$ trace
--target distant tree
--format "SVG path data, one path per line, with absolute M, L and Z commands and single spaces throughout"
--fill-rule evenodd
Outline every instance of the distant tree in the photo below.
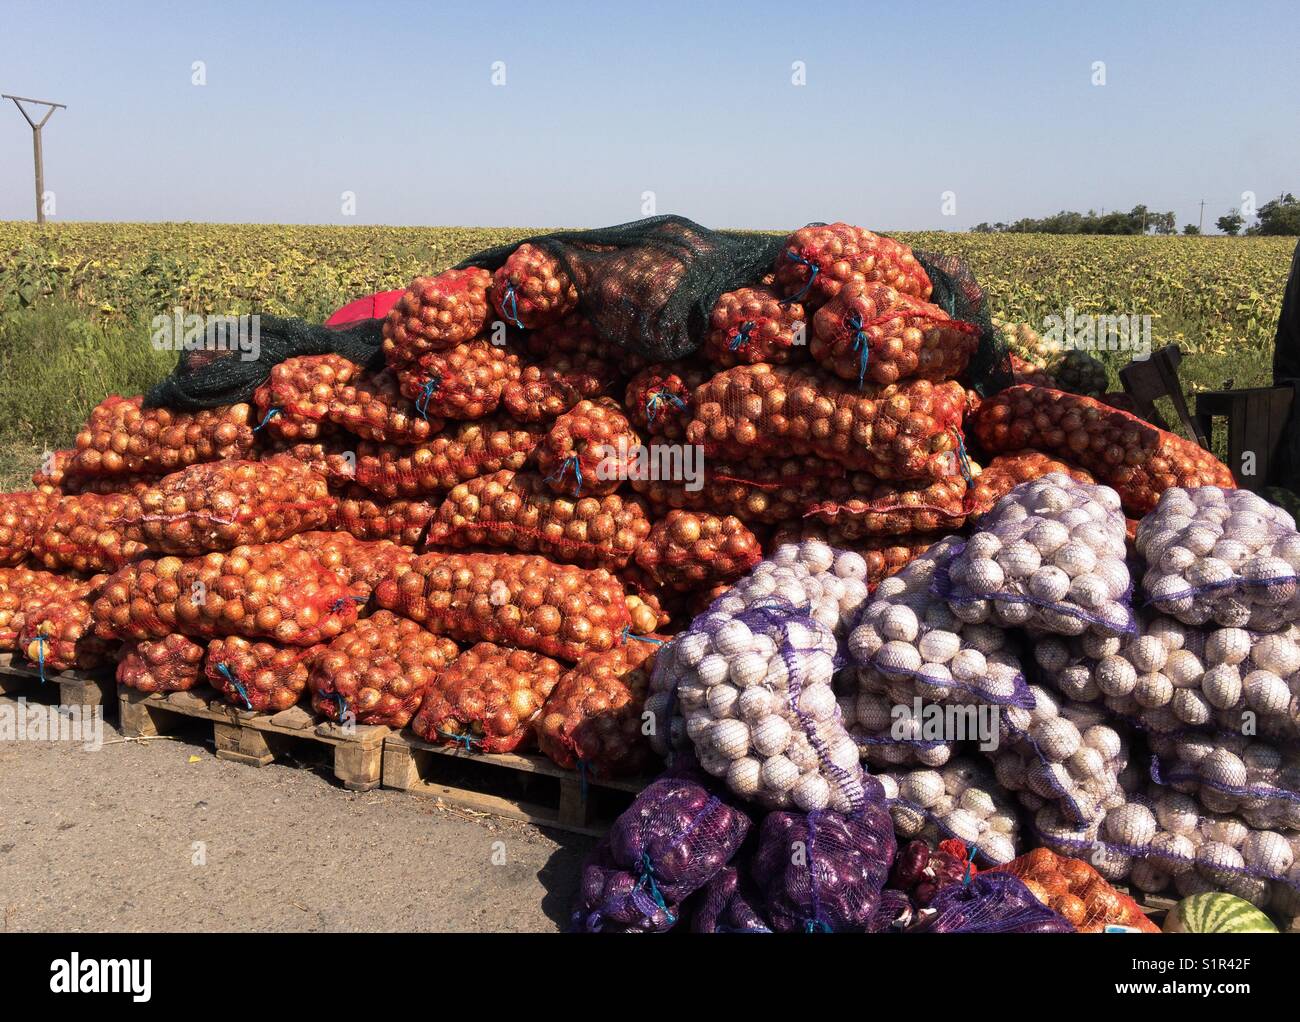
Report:
M 1292 193 L 1287 193 L 1261 206 L 1258 211 L 1258 222 L 1248 230 L 1247 234 L 1258 235 L 1280 235 L 1291 236 L 1300 235 L 1300 202 Z
M 971 233 L 994 233 L 994 227 L 987 222 L 982 222 L 971 228 Z
M 1196 225 L 1186 224 L 1182 229 L 1183 235 L 1191 236 L 1200 235 L 1200 229 Z
M 1244 222 L 1243 218 L 1237 210 L 1233 209 L 1216 220 L 1216 227 L 1225 234 L 1231 236 L 1236 236 L 1241 229 Z

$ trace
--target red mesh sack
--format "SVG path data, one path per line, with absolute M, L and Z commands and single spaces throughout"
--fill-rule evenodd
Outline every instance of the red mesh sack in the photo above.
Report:
M 980 341 L 979 326 L 951 318 L 942 308 L 882 284 L 848 284 L 814 316 L 810 352 L 813 359 L 842 378 L 862 384 L 867 381 L 884 386 L 909 378 L 937 381 L 954 378 L 964 372 Z
M 478 547 L 504 547 L 523 553 L 537 553 L 565 562 L 590 567 L 618 568 L 626 565 L 639 544 L 652 530 L 642 505 L 634 498 L 624 498 L 615 494 L 577 499 L 553 494 L 538 475 L 505 471 L 461 483 L 447 495 L 434 517 L 427 536 L 428 545 L 455 548 Z
M 345 486 L 355 480 L 356 464 L 355 442 L 345 443 L 338 436 L 312 442 L 289 443 L 285 441 L 274 441 L 265 445 L 263 459 L 269 461 L 280 455 L 300 462 L 312 472 L 324 477 L 331 486 Z
M 148 693 L 165 693 L 190 690 L 199 684 L 203 676 L 203 663 L 205 647 L 178 633 L 173 633 L 160 640 L 123 644 L 116 672 L 117 684 Z
M 147 553 L 145 544 L 127 536 L 121 521 L 142 514 L 139 500 L 126 494 L 83 494 L 61 497 L 43 524 L 41 533 L 34 537 L 30 558 L 51 571 L 70 570 L 85 574 L 101 571 L 112 571 Z
M 699 489 L 688 489 L 684 481 L 632 478 L 632 487 L 657 509 L 707 510 L 720 514 L 731 514 L 750 524 L 777 524 L 802 517 L 807 508 L 823 495 L 829 480 L 846 474 L 844 467 L 815 457 L 787 457 L 778 459 L 757 459 L 730 461 L 709 461 Z
M 818 540 L 838 549 L 848 550 L 860 554 L 866 562 L 867 572 L 864 580 L 871 590 L 882 580 L 895 574 L 941 539 L 944 533 L 846 537 L 835 524 L 828 525 L 810 518 L 775 530 L 768 548 L 769 554 L 785 543 L 801 543 L 808 540 Z
M 679 441 L 685 437 L 686 423 L 690 420 L 694 390 L 713 375 L 707 368 L 686 362 L 678 361 L 651 365 L 637 373 L 629 382 L 625 393 L 624 406 L 631 422 L 649 435 Z
M 113 662 L 115 643 L 95 636 L 91 601 L 108 576 L 99 575 L 88 581 L 84 590 L 79 586 L 67 588 L 60 594 L 41 600 L 39 607 L 26 607 L 18 647 L 32 663 L 39 664 L 43 670 L 63 671 L 72 669 L 91 670 Z
M 415 556 L 410 550 L 388 540 L 360 541 L 346 532 L 314 531 L 295 535 L 285 542 L 288 548 L 307 551 L 320 563 L 334 572 L 338 578 L 354 595 L 358 602 L 368 599 L 375 586 L 390 574 L 400 564 L 408 564 Z
M 967 504 L 971 514 L 981 514 L 989 510 L 1004 496 L 1018 485 L 1054 472 L 1060 472 L 1081 483 L 1092 484 L 1096 479 L 1088 472 L 1035 450 L 1024 450 L 994 456 L 976 477 L 968 495 Z
M 536 726 L 537 743 L 541 751 L 562 768 L 590 770 L 596 777 L 635 776 L 647 771 L 655 757 L 644 731 L 643 710 L 658 643 L 652 641 L 634 641 L 622 649 L 586 658 L 560 678 L 544 704 Z
M 891 482 L 878 480 L 866 473 L 859 472 L 828 480 L 824 490 L 830 499 L 810 504 L 805 514 L 835 525 L 841 538 L 852 539 L 875 535 L 898 535 L 908 533 L 959 529 L 965 524 L 967 487 L 965 479 L 960 475 L 929 482 Z
M 60 492 L 66 478 L 67 467 L 75 455 L 75 450 L 62 449 L 50 453 L 43 458 L 41 467 L 34 472 L 31 478 L 34 487 L 43 492 Z
M 388 364 L 395 367 L 414 361 L 427 352 L 444 350 L 469 340 L 485 330 L 489 315 L 487 292 L 492 282 L 491 274 L 481 268 L 450 269 L 432 277 L 417 277 L 389 311 L 383 326 L 383 351 Z
M 330 406 L 329 416 L 332 421 L 352 434 L 378 442 L 413 445 L 426 442 L 443 429 L 445 424 L 437 411 L 410 398 L 401 391 L 399 377 L 386 370 L 378 373 L 364 375 L 352 382 L 338 388 Z
M 436 504 L 421 500 L 406 499 L 386 500 L 359 486 L 353 486 L 335 494 L 335 504 L 329 528 L 361 540 L 388 540 L 409 547 L 417 545 L 425 533 L 425 529 L 436 510 Z
M 83 594 L 89 591 L 90 583 L 43 571 L 20 567 L 0 567 L 0 652 L 15 650 L 24 622 L 26 613 L 37 611 L 47 602 L 68 590 L 76 590 Z
M 1089 864 L 1079 859 L 1065 857 L 1041 846 L 1012 861 L 985 871 L 1009 873 L 1018 877 L 1038 900 L 1065 918 L 1080 932 L 1102 932 L 1108 924 L 1132 927 L 1142 932 L 1153 933 L 1161 932 L 1131 898 L 1115 889 Z
M 680 510 L 674 510 L 653 526 L 647 539 L 636 550 L 636 560 L 654 584 L 684 592 L 734 581 L 744 575 L 762 559 L 761 545 L 753 533 L 736 517 Z
M 432 352 L 422 356 L 414 363 L 395 371 L 402 395 L 412 400 L 418 414 L 426 417 L 459 420 L 478 420 L 494 412 L 500 403 L 506 383 L 519 378 L 520 370 L 519 356 L 505 347 L 480 339 L 466 342 L 446 351 Z
M 364 442 L 357 447 L 356 484 L 389 499 L 442 493 L 467 480 L 504 469 L 522 469 L 545 434 L 539 431 L 504 421 L 485 420 L 453 424 L 447 432 L 418 447 L 406 448 Z
M 1030 448 L 1065 458 L 1091 472 L 1098 482 L 1116 489 L 1127 512 L 1138 517 L 1154 509 L 1161 493 L 1172 487 L 1191 488 L 1202 486 L 1236 487 L 1230 470 L 1213 455 L 1194 444 L 1092 398 L 1044 388 L 1017 385 L 985 399 L 974 419 L 975 434 L 984 450 L 994 454 Z
M 413 621 L 381 610 L 340 635 L 315 657 L 309 677 L 313 710 L 330 720 L 339 721 L 351 718 L 356 724 L 404 728 L 420 706 L 434 677 L 459 655 L 459 648 L 450 639 L 432 634 Z
M 775 263 L 776 285 L 785 296 L 814 309 L 836 296 L 847 283 L 883 283 L 902 293 L 923 299 L 931 298 L 932 285 L 924 269 L 907 246 L 859 227 L 838 222 L 830 225 L 809 225 L 790 235 Z
M 556 661 L 536 653 L 502 647 L 489 642 L 478 642 L 435 675 L 412 723 L 412 730 L 423 740 L 443 744 L 458 743 L 471 752 L 503 753 L 515 750 L 531 736 L 534 722 L 565 669 Z
M 494 273 L 489 294 L 495 310 L 507 323 L 520 328 L 534 329 L 557 323 L 576 308 L 579 294 L 573 280 L 559 260 L 539 247 L 526 243 L 519 246 Z
M 193 466 L 164 478 L 140 497 L 137 509 L 128 509 L 110 524 L 121 528 L 125 539 L 142 543 L 152 551 L 189 555 L 259 543 L 275 542 L 301 532 L 326 526 L 334 506 L 325 478 L 294 458 L 281 455 L 264 462 L 231 460 Z
M 568 411 L 581 401 L 609 393 L 619 377 L 615 364 L 583 353 L 574 353 L 557 350 L 543 356 L 539 360 L 523 365 L 517 378 L 507 382 L 502 390 L 501 406 L 508 415 L 518 422 L 547 422 Z
M 143 396 L 128 398 L 112 395 L 98 405 L 76 439 L 76 451 L 66 467 L 66 475 L 92 476 L 135 474 L 163 475 L 196 463 L 247 457 L 254 446 L 251 405 L 244 403 L 191 412 L 174 411 L 166 408 L 142 408 Z
M 583 401 L 556 420 L 537 448 L 537 466 L 547 484 L 556 493 L 578 497 L 612 493 L 626 479 L 635 474 L 633 470 L 641 440 L 613 401 Z
M 324 647 L 319 645 L 307 648 L 283 646 L 265 641 L 252 641 L 236 636 L 211 640 L 208 647 L 203 671 L 211 685 L 229 702 L 244 709 L 259 712 L 280 712 L 298 704 L 307 687 L 311 666 L 316 656 Z
M 119 570 L 106 582 L 93 605 L 97 635 L 127 640 L 160 639 L 175 631 L 197 639 L 236 635 L 252 638 L 268 638 L 287 645 L 310 646 L 331 639 L 356 622 L 358 610 L 357 594 L 309 552 L 276 542 L 205 555 L 201 558 L 166 557 L 135 562 Z
M 795 302 L 784 302 L 776 291 L 768 287 L 747 287 L 721 295 L 711 314 L 702 349 L 702 355 L 711 362 L 726 367 L 744 364 L 765 363 L 781 364 L 807 359 L 806 316 L 803 306 Z
M 861 389 L 802 370 L 760 364 L 724 370 L 695 391 L 693 417 L 687 425 L 686 441 L 703 446 L 711 456 L 745 458 L 766 455 L 811 454 L 873 473 L 880 479 L 942 478 L 957 474 L 965 393 L 959 383 L 910 380 L 884 387 L 867 384 Z
M 21 564 L 31 551 L 34 539 L 42 529 L 46 520 L 57 505 L 59 498 L 53 494 L 29 491 L 0 494 L 0 566 L 13 566 Z
M 505 643 L 574 662 L 591 653 L 607 651 L 621 644 L 630 619 L 623 590 L 617 578 L 604 570 L 556 564 L 538 556 L 482 553 L 456 554 L 429 553 L 395 569 L 394 574 L 377 585 L 374 595 L 379 606 L 408 616 L 434 632 L 465 641 L 483 641 Z
M 1025 384 L 1053 388 L 1057 388 L 1057 382 L 1053 376 L 1041 367 L 1013 353 L 1008 353 L 1014 384 Z
M 331 407 L 339 390 L 364 375 L 362 367 L 338 354 L 328 354 L 290 357 L 272 367 L 268 379 L 254 393 L 253 398 L 260 430 L 264 430 L 269 437 L 292 443 L 315 440 L 334 431 L 330 418 Z
M 157 483 L 160 477 L 156 475 L 126 474 L 118 476 L 90 477 L 82 476 L 69 476 L 61 488 L 62 493 L 68 495 L 90 494 L 97 495 L 123 494 L 137 498 L 145 491 Z

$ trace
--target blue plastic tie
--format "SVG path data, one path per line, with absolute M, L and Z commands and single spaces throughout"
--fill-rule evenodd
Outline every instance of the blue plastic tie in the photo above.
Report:
M 970 848 L 963 881 L 963 887 L 969 886 L 972 878 L 972 873 L 974 858 L 978 850 L 978 845 L 972 845 Z
M 252 704 L 243 685 L 234 677 L 229 668 L 228 664 L 223 662 L 218 664 L 218 669 L 227 679 L 236 690 L 245 703 L 246 707 L 250 711 L 254 709 Z
M 735 351 L 748 345 L 750 339 L 749 335 L 756 325 L 754 321 L 747 321 L 742 323 L 734 337 L 731 340 L 729 346 L 730 350 Z
M 805 925 L 805 933 L 811 933 L 816 932 L 829 933 L 833 932 L 829 924 L 822 920 L 808 919 Z
M 796 294 L 785 299 L 780 304 L 785 306 L 801 300 L 807 294 L 819 272 L 820 268 L 803 256 L 788 249 L 785 254 L 792 261 L 808 266 L 811 270 L 808 279 Z
M 869 360 L 869 341 L 860 314 L 854 313 L 846 319 L 846 324 L 854 333 L 853 351 L 859 351 L 859 371 L 858 382 L 859 390 L 863 387 Z
M 338 718 L 341 723 L 346 716 L 348 711 L 347 706 L 347 699 L 340 693 L 336 691 L 325 694 L 337 702 L 338 708 Z
M 339 613 L 345 608 L 349 600 L 361 604 L 366 602 L 369 597 L 363 597 L 356 595 L 351 595 L 338 598 L 331 606 L 330 613 Z
M 46 680 L 44 672 L 44 646 L 46 638 L 44 634 L 38 634 L 36 638 L 38 649 L 38 669 L 41 683 L 44 684 Z
M 253 430 L 254 433 L 260 430 L 274 417 L 281 413 L 282 409 L 274 406 L 267 411 L 262 421 Z
M 975 484 L 970 469 L 969 461 L 962 436 L 959 431 L 953 429 L 958 443 L 958 450 L 957 448 L 959 467 L 961 472 L 968 486 L 972 488 Z
M 576 485 L 575 496 L 580 497 L 583 480 L 580 461 L 577 455 L 571 455 L 564 460 L 555 472 L 547 476 L 545 480 L 553 480 L 558 483 L 562 482 L 566 471 L 572 465 Z
M 646 406 L 647 422 L 649 426 L 653 426 L 661 405 L 667 402 L 671 402 L 681 409 L 686 407 L 685 401 L 679 396 L 662 388 L 648 395 Z
M 651 636 L 644 636 L 631 633 L 631 624 L 625 626 L 621 634 L 622 641 L 634 640 L 659 645 L 665 644 L 666 640 L 655 638 Z
M 676 916 L 669 910 L 653 874 L 653 866 L 648 852 L 643 852 L 641 863 L 641 871 L 638 881 L 638 887 L 647 890 L 657 905 L 665 913 L 671 925 L 676 922 Z
M 508 283 L 505 296 L 502 303 L 503 309 L 503 313 L 507 314 L 507 319 L 513 322 L 516 327 L 524 330 L 524 326 L 518 316 L 518 304 L 515 286 Z M 510 312 L 505 312 L 508 305 Z
M 454 744 L 462 745 L 467 754 L 472 754 L 474 751 L 472 747 L 475 744 L 481 744 L 481 740 L 475 738 L 469 734 L 457 734 L 436 729 L 437 734 L 449 740 Z
M 428 422 L 427 407 L 434 393 L 440 386 L 441 381 L 440 377 L 435 375 L 423 383 L 415 402 L 416 409 L 424 420 Z

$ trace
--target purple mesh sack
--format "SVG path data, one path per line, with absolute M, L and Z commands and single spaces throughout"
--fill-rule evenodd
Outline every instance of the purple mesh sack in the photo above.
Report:
M 947 885 L 935 895 L 928 909 L 934 913 L 929 914 L 907 932 L 942 933 L 1071 933 L 1076 931 L 1067 920 L 1040 902 L 1017 876 L 1004 873 L 984 873 L 974 876 L 968 883 Z
M 698 933 L 772 933 L 754 906 L 754 899 L 745 890 L 739 871 L 734 866 L 727 866 L 708 882 L 700 894 L 699 903 L 692 918 L 691 931 Z
M 1183 731 L 1170 734 L 1149 733 L 1148 742 L 1151 749 L 1150 775 L 1153 782 L 1192 796 L 1203 806 L 1213 812 L 1238 814 L 1252 829 L 1300 831 L 1300 751 L 1230 733 Z
M 764 893 L 768 919 L 776 932 L 864 932 L 873 921 L 896 850 L 893 826 L 879 785 L 873 782 L 865 805 L 852 817 L 824 811 L 807 813 L 773 812 L 766 817 L 759 832 L 759 845 L 752 864 L 753 877 Z
M 1142 582 L 1148 601 L 1185 624 L 1197 626 L 1209 623 L 1267 631 L 1300 621 L 1300 584 L 1296 570 L 1300 563 L 1300 538 L 1291 515 L 1249 490 L 1208 486 L 1187 489 L 1171 488 L 1163 492 L 1156 507 L 1142 519 L 1136 531 L 1135 546 L 1148 565 Z
M 1108 487 L 1078 483 L 1062 473 L 1053 473 L 1015 487 L 981 520 L 980 527 L 934 577 L 934 592 L 948 602 L 955 616 L 966 622 L 1028 627 L 1063 635 L 1079 635 L 1090 630 L 1101 635 L 1126 635 L 1135 632 L 1131 577 L 1126 561 L 1126 525 L 1117 493 Z
M 582 884 L 572 916 L 573 928 L 590 932 L 614 931 L 663 932 L 678 922 L 681 901 L 700 888 L 727 864 L 749 830 L 750 820 L 689 777 L 663 777 L 651 783 L 616 821 L 583 870 Z
M 899 932 L 907 928 L 915 919 L 915 906 L 908 894 L 896 888 L 885 888 L 882 892 L 876 910 L 866 928 L 867 933 Z

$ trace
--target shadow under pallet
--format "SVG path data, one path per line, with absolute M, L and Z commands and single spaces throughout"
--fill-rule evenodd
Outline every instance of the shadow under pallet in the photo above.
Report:
M 467 752 L 460 746 L 428 743 L 408 731 L 389 735 L 383 742 L 383 786 L 434 799 L 474 812 L 599 837 L 647 784 L 648 779 L 598 779 L 559 767 L 542 755 L 531 753 L 492 754 Z
M 175 732 L 187 719 L 210 722 L 217 758 L 261 768 L 291 753 L 296 744 L 311 743 L 332 760 L 333 774 L 344 788 L 355 791 L 370 791 L 380 786 L 383 742 L 390 731 L 388 727 L 359 725 L 344 727 L 332 722 L 318 722 L 309 710 L 300 705 L 277 713 L 257 713 L 229 705 L 211 688 L 203 687 L 189 691 L 151 694 L 123 687 L 119 697 L 120 728 L 126 737 L 148 737 Z

